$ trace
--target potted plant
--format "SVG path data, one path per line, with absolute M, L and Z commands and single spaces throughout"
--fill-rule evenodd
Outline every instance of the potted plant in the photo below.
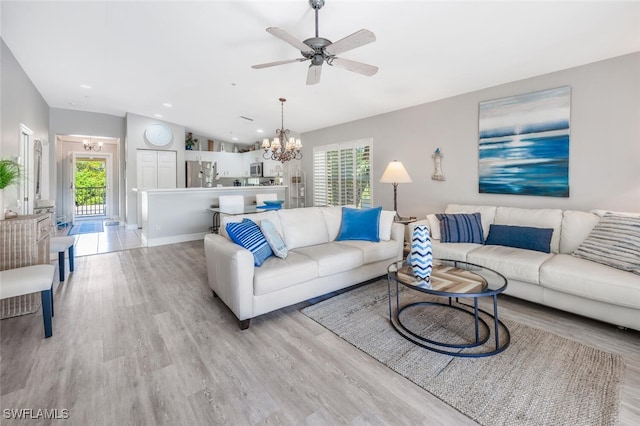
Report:
M 9 186 L 18 183 L 21 175 L 21 171 L 20 166 L 17 162 L 11 160 L 5 159 L 0 159 L 0 220 L 4 220 L 5 216 L 4 199 L 4 189 Z
M 193 150 L 194 145 L 198 142 L 198 139 L 196 137 L 194 140 L 193 135 L 191 132 L 188 132 L 185 141 L 186 149 L 189 150 Z

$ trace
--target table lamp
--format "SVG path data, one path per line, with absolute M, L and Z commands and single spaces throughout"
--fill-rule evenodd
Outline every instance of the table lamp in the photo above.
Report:
M 394 190 L 394 210 L 396 213 L 396 220 L 402 219 L 397 210 L 397 187 L 399 183 L 412 183 L 412 180 L 402 163 L 402 162 L 395 160 L 389 163 L 384 172 L 380 180 L 381 183 L 392 183 Z

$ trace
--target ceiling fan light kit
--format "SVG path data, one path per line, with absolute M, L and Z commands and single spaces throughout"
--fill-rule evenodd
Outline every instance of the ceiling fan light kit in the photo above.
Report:
M 360 62 L 336 57 L 340 54 L 375 41 L 375 35 L 367 29 L 362 29 L 335 42 L 319 36 L 318 25 L 318 12 L 325 5 L 325 0 L 309 0 L 309 4 L 315 11 L 315 37 L 300 41 L 284 30 L 276 27 L 270 27 L 265 30 L 276 37 L 288 43 L 300 51 L 302 58 L 285 60 L 255 65 L 251 67 L 257 69 L 297 62 L 310 61 L 306 84 L 311 85 L 319 83 L 321 74 L 321 67 L 325 63 L 367 76 L 371 76 L 377 73 L 378 67 Z

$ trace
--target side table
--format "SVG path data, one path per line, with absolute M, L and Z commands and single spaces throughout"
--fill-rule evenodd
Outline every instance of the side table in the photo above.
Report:
M 417 217 L 397 217 L 394 219 L 394 223 L 399 223 L 405 226 L 405 236 L 403 248 L 403 255 L 406 257 L 409 253 L 411 251 L 411 247 L 410 240 L 408 242 L 407 237 L 407 225 L 409 224 L 417 221 Z

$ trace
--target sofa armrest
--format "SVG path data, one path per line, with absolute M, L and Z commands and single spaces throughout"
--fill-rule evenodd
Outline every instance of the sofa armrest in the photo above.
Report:
M 253 317 L 253 300 L 254 256 L 250 251 L 219 235 L 213 234 L 206 234 L 204 241 L 209 286 L 231 310 L 239 320 L 249 319 Z
M 401 224 L 397 223 L 393 223 L 391 233 L 391 240 L 398 241 L 398 254 L 395 260 L 402 260 L 404 256 L 403 254 L 405 235 L 405 226 Z

